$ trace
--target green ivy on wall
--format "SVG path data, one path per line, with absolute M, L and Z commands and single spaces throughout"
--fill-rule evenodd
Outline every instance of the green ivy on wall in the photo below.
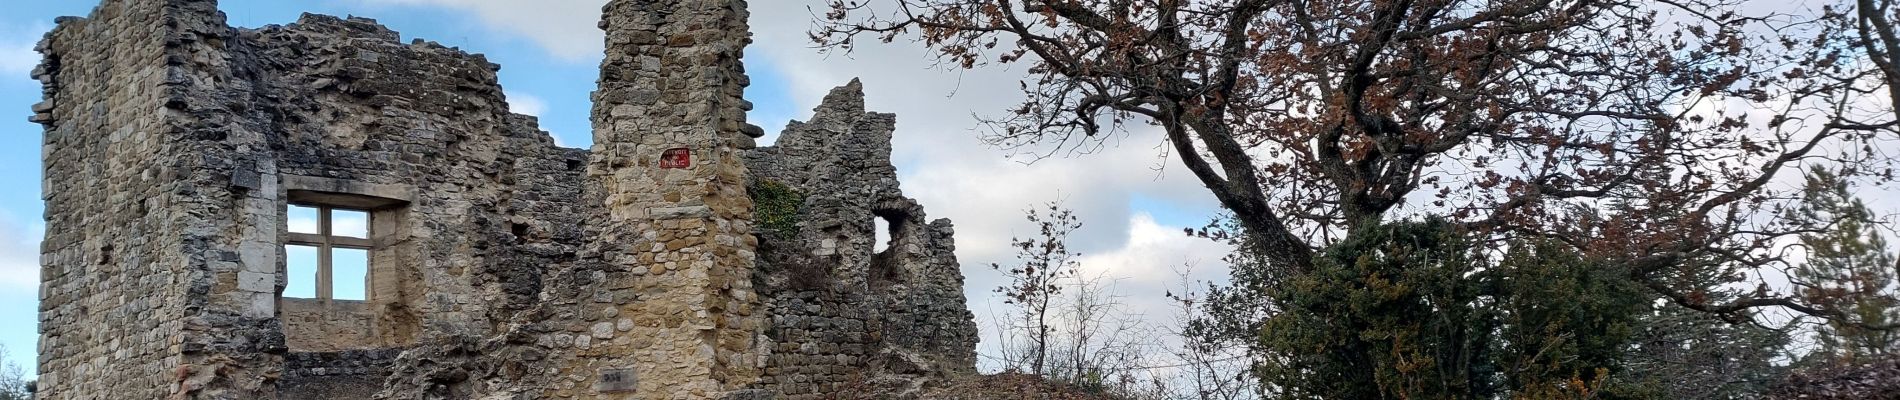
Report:
M 750 186 L 749 191 L 754 202 L 755 212 L 755 222 L 761 236 L 769 235 L 774 239 L 789 239 L 796 236 L 799 211 L 804 202 L 805 194 L 776 181 L 760 180 Z

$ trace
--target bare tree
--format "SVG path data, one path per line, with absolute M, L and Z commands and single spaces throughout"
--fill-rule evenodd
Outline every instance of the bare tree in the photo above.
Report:
M 1053 331 L 1052 314 L 1067 281 L 1076 276 L 1079 266 L 1076 260 L 1081 254 L 1069 251 L 1066 243 L 1068 236 L 1083 225 L 1072 211 L 1055 202 L 1050 202 L 1041 209 L 1032 208 L 1025 213 L 1026 219 L 1038 227 L 1038 236 L 1031 238 L 1017 238 L 1012 240 L 1012 246 L 1017 248 L 1020 263 L 1007 268 L 999 264 L 992 264 L 993 269 L 1002 271 L 1009 282 L 994 290 L 1005 297 L 1005 302 L 1019 309 L 1015 317 L 1020 319 L 1022 329 L 1026 329 L 1029 345 L 1021 355 L 1033 374 L 1043 376 L 1050 351 L 1050 341 Z
M 1890 0 L 1863 0 L 1858 25 L 1846 8 L 1819 8 L 1795 14 L 1746 12 L 1739 0 L 888 0 L 880 2 L 834 1 L 812 37 L 822 47 L 846 52 L 866 37 L 888 42 L 912 36 L 955 68 L 1026 62 L 1023 103 L 989 122 L 991 143 L 1007 147 L 1092 145 L 1133 124 L 1153 126 L 1172 147 L 1172 154 L 1235 216 L 1271 277 L 1310 271 L 1316 249 L 1402 214 L 1440 214 L 1480 238 L 1535 236 L 1559 240 L 1596 257 L 1620 260 L 1616 266 L 1677 304 L 1705 312 L 1738 316 L 1755 307 L 1780 306 L 1813 315 L 1840 317 L 1841 311 L 1803 302 L 1784 291 L 1736 285 L 1739 296 L 1712 296 L 1672 284 L 1685 270 L 1728 275 L 1785 264 L 1778 242 L 1802 231 L 1779 221 L 1772 210 L 1791 199 L 1790 190 L 1769 184 L 1806 163 L 1834 163 L 1876 170 L 1889 160 L 1870 147 L 1895 124 L 1868 120 L 1853 109 L 1867 99 L 1876 69 L 1856 60 L 1892 60 Z M 1850 41 L 1855 28 L 1880 40 Z
M 1057 329 L 1060 360 L 1052 366 L 1051 377 L 1083 388 L 1120 393 L 1135 392 L 1148 383 L 1143 377 L 1155 346 L 1153 332 L 1140 315 L 1129 310 L 1113 281 L 1101 273 L 1094 276 L 1075 276 L 1067 282 L 1069 295 L 1063 300 Z
M 6 347 L 0 345 L 0 400 L 32 400 L 34 396 L 32 390 L 33 381 L 28 381 L 21 366 L 5 360 L 9 355 Z
M 1166 294 L 1175 306 L 1176 317 L 1169 333 L 1178 345 L 1173 354 L 1178 361 L 1176 369 L 1180 375 L 1170 382 L 1181 388 L 1170 391 L 1174 398 L 1200 400 L 1249 400 L 1257 398 L 1257 386 L 1250 368 L 1254 359 L 1247 351 L 1249 347 L 1220 340 L 1221 336 L 1197 331 L 1206 327 L 1196 325 L 1211 320 L 1202 304 L 1206 299 L 1197 287 L 1204 284 L 1191 279 L 1192 264 L 1185 264 L 1175 271 L 1179 277 L 1177 286 Z
M 1178 368 L 1178 365 L 1155 365 L 1162 361 L 1157 352 L 1162 346 L 1158 333 L 1141 315 L 1131 310 L 1116 285 L 1119 279 L 1102 272 L 1084 276 L 1078 254 L 1069 250 L 1065 241 L 1084 224 L 1068 209 L 1056 202 L 1026 211 L 1026 219 L 1037 227 L 1037 237 L 1013 239 L 1012 244 L 1018 249 L 1020 264 L 1006 267 L 997 263 L 993 268 L 1003 272 L 1009 283 L 995 290 L 1016 310 L 1012 315 L 996 319 L 1001 360 L 1011 369 L 1024 369 L 1038 377 L 1086 391 L 1134 399 L 1170 399 L 1158 370 Z

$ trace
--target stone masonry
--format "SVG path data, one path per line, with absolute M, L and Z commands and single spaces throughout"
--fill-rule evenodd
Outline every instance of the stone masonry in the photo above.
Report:
M 47 234 L 42 249 L 39 399 L 200 398 L 211 399 L 452 398 L 816 399 L 846 391 L 913 397 L 926 385 L 973 372 L 976 330 L 966 307 L 949 220 L 927 221 L 921 206 L 901 193 L 889 152 L 896 117 L 867 111 L 858 81 L 833 90 L 809 122 L 792 122 L 773 147 L 755 146 L 763 131 L 745 121 L 743 51 L 750 41 L 744 0 L 613 0 L 602 9 L 608 47 L 594 99 L 594 146 L 589 150 L 558 148 L 532 117 L 509 113 L 492 64 L 483 57 L 423 40 L 401 43 L 398 34 L 368 19 L 306 15 L 294 24 L 250 29 L 230 28 L 212 0 L 103 0 L 90 16 L 61 18 L 39 47 L 46 60 L 34 72 L 45 92 L 31 119 L 43 125 Z M 288 205 L 357 209 L 369 215 L 367 301 L 284 298 L 287 276 Z M 883 220 L 891 241 L 879 251 L 877 220 Z

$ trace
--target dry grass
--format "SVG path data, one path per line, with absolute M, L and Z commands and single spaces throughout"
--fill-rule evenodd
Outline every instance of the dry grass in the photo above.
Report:
M 1047 381 L 1033 375 L 1008 373 L 990 375 L 983 375 L 929 391 L 924 398 L 931 399 L 958 400 L 1121 400 L 1115 397 L 1078 389 L 1067 385 Z

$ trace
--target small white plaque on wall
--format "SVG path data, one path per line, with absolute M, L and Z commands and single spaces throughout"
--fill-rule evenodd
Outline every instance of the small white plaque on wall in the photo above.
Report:
M 628 369 L 605 369 L 601 370 L 597 379 L 595 387 L 597 393 L 626 393 L 635 392 L 638 381 L 634 369 L 626 368 Z

